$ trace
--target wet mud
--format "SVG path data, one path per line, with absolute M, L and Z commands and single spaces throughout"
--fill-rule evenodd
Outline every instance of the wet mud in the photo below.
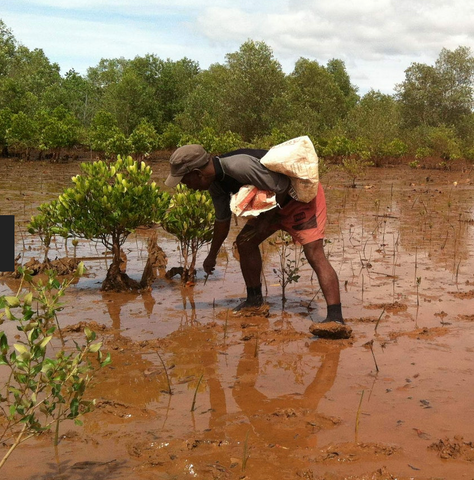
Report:
M 205 283 L 202 267 L 198 268 L 195 286 L 182 286 L 179 276 L 167 279 L 163 265 L 154 264 L 156 277 L 148 290 L 138 294 L 99 291 L 111 259 L 102 246 L 81 240 L 76 250 L 56 239 L 49 258 L 83 258 L 88 273 L 69 288 L 59 320 L 66 339 L 78 339 L 86 325 L 97 333 L 113 363 L 98 373 L 88 395 L 98 401 L 95 410 L 83 418 L 84 426 L 62 423 L 58 448 L 53 447 L 52 433 L 30 440 L 15 451 L 2 470 L 2 478 L 22 480 L 77 479 L 316 479 L 320 480 L 363 479 L 471 479 L 474 456 L 474 401 L 474 259 L 474 189 L 471 184 L 471 171 L 414 170 L 401 167 L 370 169 L 354 190 L 340 173 L 330 172 L 322 180 L 329 206 L 326 251 L 339 276 L 346 324 L 353 330 L 350 338 L 333 340 L 313 336 L 309 327 L 326 317 L 325 303 L 316 278 L 307 264 L 302 265 L 299 282 L 287 285 L 285 303 L 275 270 L 280 263 L 278 241 L 263 244 L 264 289 L 270 309 L 267 316 L 235 317 L 230 311 L 246 293 L 231 245 L 243 223 L 235 224 L 219 258 L 216 271 Z M 0 159 L 0 213 L 16 215 L 16 252 L 24 263 L 43 256 L 39 240 L 26 232 L 26 223 L 40 203 L 56 197 L 79 170 L 79 164 L 24 163 Z M 159 228 L 138 230 L 124 245 L 128 274 L 138 282 L 148 258 L 149 240 L 155 233 L 168 269 L 181 266 L 177 242 Z M 10 295 L 19 288 L 19 279 L 0 276 L 0 294 Z M 162 186 L 167 169 L 166 162 L 153 162 L 154 179 Z M 13 324 L 2 325 L 9 335 L 15 335 Z

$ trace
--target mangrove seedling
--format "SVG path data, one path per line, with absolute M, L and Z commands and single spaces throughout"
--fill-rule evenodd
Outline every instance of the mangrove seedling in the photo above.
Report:
M 28 272 L 22 270 L 22 285 L 26 282 L 29 286 L 29 293 L 23 294 L 21 285 L 16 296 L 0 296 L 0 324 L 7 322 L 16 324 L 15 344 L 8 337 L 6 331 L 0 331 L 0 364 L 8 373 L 6 382 L 0 386 L 0 443 L 6 446 L 7 450 L 0 459 L 0 469 L 4 466 L 9 457 L 18 446 L 32 437 L 37 436 L 55 427 L 55 444 L 58 444 L 59 425 L 66 420 L 73 420 L 76 424 L 82 425 L 79 416 L 92 410 L 95 401 L 84 398 L 89 384 L 97 370 L 110 363 L 110 356 L 102 357 L 102 342 L 96 342 L 96 334 L 88 328 L 84 328 L 85 340 L 81 346 L 75 341 L 75 348 L 66 350 L 64 344 L 60 345 L 54 338 L 59 328 L 56 315 L 64 307 L 59 301 L 74 278 L 59 283 L 52 272 L 48 272 L 48 279 L 34 284 Z M 81 276 L 84 267 L 80 263 L 76 276 Z M 92 362 L 92 357 L 96 357 L 96 361 Z
M 198 390 L 202 380 L 203 376 L 203 374 L 202 374 L 199 379 L 195 389 L 193 399 L 191 408 L 191 412 L 194 412 L 195 408 L 195 406 Z
M 179 244 L 183 262 L 181 278 L 183 283 L 194 282 L 196 273 L 195 269 L 198 253 L 201 248 L 212 240 L 215 216 L 213 204 L 210 196 L 207 191 L 202 192 L 193 190 L 181 184 L 177 186 L 176 191 L 170 200 L 169 208 L 164 216 L 162 223 L 163 228 L 169 233 L 176 237 Z
M 368 167 L 373 166 L 373 162 L 351 157 L 345 157 L 342 161 L 341 169 L 350 177 L 351 181 L 351 188 L 356 188 L 356 179 L 364 175 Z
M 278 239 L 280 244 L 279 249 L 280 264 L 278 269 L 273 268 L 273 271 L 277 276 L 282 289 L 282 300 L 283 306 L 286 301 L 286 288 L 289 283 L 297 283 L 300 277 L 299 272 L 301 267 L 304 262 L 304 259 L 302 251 L 302 247 L 298 247 L 294 244 L 290 235 L 285 232 L 281 231 Z
M 359 424 L 360 420 L 360 416 L 362 404 L 363 399 L 365 391 L 363 390 L 362 390 L 358 408 L 356 416 L 355 427 L 355 441 L 357 444 L 358 438 Z

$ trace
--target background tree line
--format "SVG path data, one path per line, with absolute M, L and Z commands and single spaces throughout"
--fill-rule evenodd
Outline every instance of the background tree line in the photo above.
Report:
M 64 148 L 84 146 L 108 156 L 134 154 L 137 158 L 159 149 L 170 149 L 189 142 L 202 143 L 207 150 L 217 153 L 244 146 L 267 147 L 296 136 L 310 135 L 321 157 L 356 158 L 377 163 L 385 159 L 410 156 L 412 160 L 435 157 L 446 163 L 457 158 L 474 159 L 474 118 L 473 113 L 474 59 L 469 48 L 461 46 L 453 51 L 442 49 L 434 65 L 414 63 L 407 68 L 404 81 L 395 87 L 395 95 L 389 95 L 372 90 L 361 96 L 352 83 L 342 60 L 332 59 L 325 66 L 306 58 L 299 58 L 290 74 L 285 74 L 267 43 L 248 40 L 235 52 L 227 54 L 223 64 L 216 63 L 203 70 L 196 61 L 186 58 L 177 61 L 165 60 L 151 54 L 129 60 L 123 58 L 103 59 L 83 76 L 72 69 L 62 76 L 58 64 L 50 62 L 41 49 L 30 50 L 17 41 L 9 28 L 0 19 L 0 145 L 4 154 L 15 153 L 29 157 L 32 152 L 58 157 Z

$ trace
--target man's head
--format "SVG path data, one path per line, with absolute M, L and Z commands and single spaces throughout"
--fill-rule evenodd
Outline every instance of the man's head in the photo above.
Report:
M 181 182 L 191 188 L 198 189 L 207 189 L 210 183 L 207 176 L 203 174 L 202 168 L 207 166 L 212 156 L 206 152 L 202 146 L 195 144 L 191 144 L 179 148 L 170 156 L 170 167 L 171 171 L 165 182 L 168 187 L 175 187 Z

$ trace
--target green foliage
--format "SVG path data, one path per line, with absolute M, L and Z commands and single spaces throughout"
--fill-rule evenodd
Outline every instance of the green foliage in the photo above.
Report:
M 390 145 L 400 137 L 400 115 L 399 106 L 394 97 L 372 90 L 365 94 L 356 106 L 352 109 L 343 123 L 347 136 L 352 139 L 360 138 L 364 139 L 366 146 L 364 150 L 370 152 L 370 156 L 375 157 L 392 156 L 389 150 L 397 146 L 397 144 Z M 356 153 L 357 147 L 351 152 Z M 402 147 L 399 143 L 397 147 Z
M 0 18 L 0 77 L 7 75 L 9 70 L 10 63 L 15 53 L 17 47 L 17 43 L 11 30 L 6 26 L 4 22 Z
M 60 330 L 57 315 L 63 307 L 60 301 L 72 280 L 64 280 L 61 284 L 51 273 L 46 281 L 34 284 L 28 274 L 24 272 L 23 280 L 27 281 L 31 291 L 23 295 L 21 286 L 16 296 L 0 296 L 0 324 L 6 321 L 16 325 L 19 334 L 15 336 L 16 344 L 11 342 L 4 331 L 0 331 L 0 365 L 9 372 L 7 380 L 0 388 L 0 411 L 3 417 L 0 423 L 0 442 L 10 447 L 0 462 L 0 470 L 16 447 L 31 437 L 36 436 L 56 425 L 55 441 L 57 445 L 59 424 L 68 419 L 80 424 L 79 416 L 91 411 L 94 401 L 84 399 L 87 388 L 95 372 L 110 363 L 110 356 L 103 357 L 101 342 L 96 342 L 96 334 L 86 328 L 84 343 L 76 346 L 75 350 L 66 350 L 64 344 L 58 348 L 55 336 Z M 83 270 L 82 263 L 78 271 L 79 276 Z M 97 362 L 93 364 L 90 357 L 95 357 Z
M 354 188 L 356 187 L 356 179 L 360 177 L 364 174 L 368 167 L 373 166 L 373 162 L 362 159 L 351 157 L 345 157 L 342 162 L 341 169 L 350 177 L 351 181 L 351 187 Z
M 429 157 L 433 155 L 433 151 L 428 147 L 420 147 L 416 149 L 415 155 L 415 159 L 418 160 L 424 159 Z
M 397 86 L 395 97 L 371 90 L 360 99 L 342 59 L 330 59 L 325 67 L 312 59 L 300 58 L 287 76 L 266 42 L 248 40 L 235 52 L 227 54 L 223 64 L 214 64 L 205 70 L 200 69 L 198 63 L 187 58 L 176 61 L 162 59 L 150 54 L 130 60 L 124 58 L 102 59 L 83 76 L 72 70 L 61 76 L 58 64 L 50 62 L 41 49 L 31 50 L 17 42 L 8 27 L 0 21 L 0 146 L 29 157 L 31 150 L 50 149 L 58 156 L 59 149 L 87 141 L 92 149 L 110 156 L 135 154 L 139 159 L 156 148 L 173 149 L 190 141 L 205 144 L 208 150 L 217 153 L 251 145 L 267 148 L 286 139 L 307 135 L 320 141 L 319 155 L 329 157 L 356 156 L 379 163 L 385 157 L 399 158 L 407 152 L 414 154 L 417 148 L 428 146 L 445 161 L 462 156 L 471 157 L 474 144 L 474 59 L 469 48 L 461 46 L 454 50 L 442 49 L 434 65 L 414 63 L 406 69 L 404 81 Z M 428 141 L 418 128 L 445 127 L 455 129 L 455 139 L 438 138 Z M 68 114 L 57 115 L 58 107 Z M 416 138 L 415 131 L 423 137 Z
M 206 191 L 201 192 L 192 190 L 181 184 L 176 187 L 176 192 L 172 197 L 169 206 L 169 208 L 162 221 L 162 225 L 165 230 L 176 237 L 180 245 L 181 252 L 183 257 L 183 273 L 182 278 L 183 282 L 194 279 L 197 255 L 201 247 L 212 240 L 215 217 L 213 204 L 209 193 Z
M 104 149 L 107 157 L 118 156 L 127 156 L 133 152 L 133 146 L 129 137 L 126 137 L 121 131 L 117 131 L 106 141 Z
M 41 49 L 29 50 L 26 46 L 20 45 L 15 48 L 12 54 L 7 56 L 8 60 L 5 69 L 6 71 L 4 77 L 0 76 L 0 108 L 9 107 L 13 113 L 23 112 L 29 115 L 34 115 L 41 102 L 43 95 L 51 86 L 60 81 L 59 66 L 49 61 Z
M 411 128 L 421 125 L 435 126 L 443 124 L 456 126 L 461 122 L 464 116 L 471 113 L 474 96 L 473 90 L 474 82 L 474 59 L 469 48 L 462 46 L 453 51 L 442 49 L 434 66 L 414 63 L 405 71 L 405 80 L 397 86 L 397 92 L 402 108 L 403 123 L 406 127 Z
M 6 140 L 8 145 L 12 148 L 26 155 L 26 158 L 29 159 L 31 150 L 39 145 L 39 130 L 37 122 L 28 115 L 23 112 L 19 112 L 19 113 L 12 115 L 10 127 L 6 131 Z
M 342 60 L 338 59 L 332 59 L 328 61 L 326 69 L 331 75 L 346 99 L 346 102 L 349 109 L 355 106 L 359 98 L 357 92 L 358 88 L 351 83 L 349 75 L 346 69 L 345 64 Z
M 205 150 L 212 153 L 221 153 L 237 149 L 242 147 L 244 143 L 240 136 L 230 131 L 225 132 L 219 135 L 210 127 L 206 127 L 195 136 L 183 135 L 180 139 L 179 146 L 196 143 L 202 145 Z
M 173 121 L 183 110 L 186 99 L 195 86 L 195 80 L 200 71 L 198 63 L 186 58 L 177 61 L 173 61 L 169 59 L 163 60 L 153 55 L 147 55 L 144 57 L 137 57 L 130 62 L 130 66 L 145 82 L 151 89 L 153 93 L 149 100 L 156 105 L 158 110 L 154 111 L 155 117 L 148 115 L 148 119 L 156 127 L 158 123 L 164 122 L 167 124 Z
M 429 136 L 429 145 L 433 152 L 444 160 L 452 160 L 460 158 L 461 152 L 459 141 L 453 128 L 450 128 L 443 126 L 430 129 Z
M 324 66 L 320 65 L 316 61 L 300 58 L 296 63 L 293 71 L 288 79 L 289 88 L 288 95 L 289 114 L 292 119 L 297 118 L 306 125 L 306 131 L 310 134 L 318 136 L 334 126 L 347 114 L 350 104 L 339 86 L 335 76 L 328 71 Z
M 7 130 L 10 128 L 11 124 L 12 113 L 10 109 L 9 108 L 5 108 L 0 110 L 0 146 L 6 146 L 7 144 Z
M 132 152 L 136 154 L 139 157 L 150 154 L 153 149 L 155 149 L 158 143 L 158 136 L 155 129 L 151 123 L 144 118 L 139 124 L 133 131 L 129 138 L 132 148 Z
M 245 141 L 249 141 L 256 136 L 264 134 L 274 125 L 275 117 L 280 109 L 276 112 L 273 107 L 275 102 L 279 100 L 284 91 L 285 85 L 285 77 L 280 64 L 274 57 L 271 48 L 263 42 L 249 40 L 240 46 L 239 52 L 230 53 L 226 55 L 226 73 L 223 93 L 225 101 L 225 130 L 230 130 L 242 136 Z
M 457 136 L 454 128 L 443 126 L 436 127 L 420 126 L 411 131 L 407 137 L 412 147 L 411 148 L 415 153 L 416 158 L 420 159 L 430 157 L 438 157 L 446 161 L 460 158 L 462 150 L 461 143 Z
M 165 149 L 173 149 L 177 147 L 180 143 L 180 141 L 183 135 L 183 131 L 181 127 L 174 123 L 168 123 L 162 133 L 158 139 L 158 147 Z
M 52 205 L 58 203 L 54 201 L 50 204 L 44 203 L 37 209 L 41 212 L 33 217 L 28 227 L 30 233 L 38 235 L 40 238 L 45 250 L 43 262 L 47 262 L 50 245 L 53 237 L 57 235 L 67 238 L 69 235 L 68 229 L 57 224 L 56 208 Z
M 267 149 L 291 139 L 296 137 L 288 136 L 283 132 L 278 129 L 274 128 L 269 135 L 265 135 L 259 138 L 256 138 L 252 141 L 255 148 Z
M 71 147 L 77 144 L 79 136 L 79 123 L 72 113 L 61 106 L 56 108 L 51 112 L 42 112 L 42 117 L 40 127 L 40 148 L 57 150 L 59 155 L 59 149 L 66 147 Z
M 81 164 L 82 173 L 72 178 L 73 186 L 66 189 L 58 199 L 40 206 L 40 216 L 33 217 L 29 227 L 30 233 L 39 233 L 45 230 L 63 235 L 98 241 L 114 253 L 113 265 L 120 265 L 120 249 L 130 233 L 140 226 L 152 224 L 161 220 L 168 205 L 169 195 L 160 191 L 155 182 L 150 183 L 152 169 L 143 162 L 139 163 L 128 157 L 123 159 L 119 157 L 115 163 L 109 164 L 103 161 Z
M 324 157 L 329 157 L 348 156 L 354 153 L 354 145 L 352 141 L 348 138 L 344 136 L 332 136 L 322 148 L 321 155 Z
M 89 130 L 90 144 L 92 149 L 101 151 L 105 151 L 107 147 L 107 144 L 112 137 L 120 133 L 116 120 L 113 118 L 112 114 L 103 110 L 97 112 L 92 120 L 91 126 Z
M 73 69 L 71 69 L 61 78 L 46 89 L 41 99 L 41 107 L 47 111 L 54 111 L 59 105 L 67 110 L 79 123 L 81 127 L 85 129 L 89 127 L 92 119 L 97 110 L 98 103 L 100 96 L 100 90 L 95 89 L 92 84 Z
M 463 155 L 465 159 L 471 161 L 469 162 L 473 162 L 474 160 L 474 147 L 470 148 L 468 148 L 464 151 L 464 155 Z
M 399 158 L 408 153 L 408 144 L 397 138 L 393 140 L 383 144 L 381 147 L 381 155 L 385 157 L 390 157 Z

